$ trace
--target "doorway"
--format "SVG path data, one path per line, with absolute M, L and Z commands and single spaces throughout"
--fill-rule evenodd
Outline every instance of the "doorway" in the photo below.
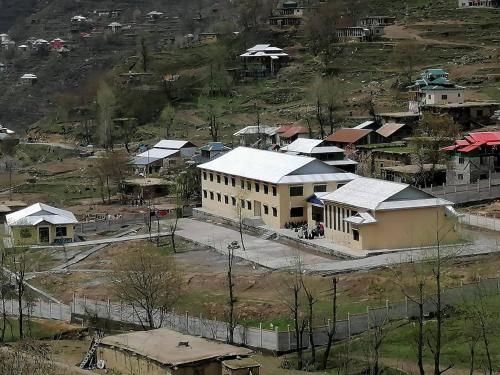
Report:
M 261 202 L 257 201 L 254 201 L 254 216 L 259 217 L 261 217 Z
M 49 243 L 50 239 L 49 232 L 49 228 L 47 227 L 40 227 L 39 230 L 39 239 L 40 243 Z

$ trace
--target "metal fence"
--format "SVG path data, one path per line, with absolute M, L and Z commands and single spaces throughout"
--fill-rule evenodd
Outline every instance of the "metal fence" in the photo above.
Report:
M 497 179 L 493 180 L 478 180 L 477 183 L 460 185 L 446 185 L 444 184 L 421 189 L 437 197 L 449 200 L 457 204 L 472 202 L 476 202 L 486 200 L 495 199 L 500 197 L 500 180 Z
M 75 228 L 75 232 L 79 234 L 83 234 L 91 232 L 97 232 L 109 230 L 110 231 L 115 231 L 125 226 L 141 224 L 149 224 L 149 217 L 147 213 L 140 213 L 138 214 L 130 214 L 120 215 L 119 217 L 102 220 L 96 220 L 78 223 Z M 154 218 L 155 222 L 157 220 Z
M 495 216 L 491 217 L 491 216 L 475 214 L 464 214 L 459 217 L 459 223 L 463 224 L 495 231 L 500 230 L 500 219 Z
M 55 303 L 51 301 L 38 300 L 29 302 L 23 301 L 22 309 L 25 315 L 45 319 L 60 320 L 70 322 L 71 320 L 71 307 L 61 303 Z M 7 315 L 18 316 L 19 314 L 18 300 L 5 300 L 5 310 Z M 2 305 L 0 302 L 0 312 L 2 312 Z
M 365 332 L 372 328 L 386 324 L 392 321 L 418 318 L 420 306 L 408 299 L 397 303 L 386 302 L 385 307 L 367 308 L 366 313 L 356 314 L 348 314 L 347 318 L 336 322 L 335 340 L 344 340 Z M 155 325 L 172 329 L 184 333 L 221 341 L 227 341 L 229 333 L 228 323 L 211 319 L 204 319 L 201 315 L 195 316 L 188 313 L 180 314 L 173 312 L 155 316 Z M 292 351 L 296 349 L 296 334 L 289 326 L 286 331 L 264 329 L 261 324 L 259 328 L 249 327 L 238 325 L 234 331 L 234 343 L 279 352 Z M 91 300 L 84 298 L 75 298 L 72 305 L 72 312 L 79 316 L 97 317 L 130 324 L 140 325 L 146 321 L 144 313 L 129 305 Z M 444 290 L 441 297 L 443 308 L 462 303 L 466 300 L 477 295 L 479 291 L 485 295 L 500 293 L 500 279 L 482 279 L 475 283 L 465 284 Z M 315 345 L 323 345 L 327 343 L 329 326 L 314 327 L 314 339 Z M 429 317 L 437 311 L 435 296 L 427 299 L 424 305 L 424 314 Z M 302 340 L 304 347 L 308 347 L 309 333 L 305 331 Z

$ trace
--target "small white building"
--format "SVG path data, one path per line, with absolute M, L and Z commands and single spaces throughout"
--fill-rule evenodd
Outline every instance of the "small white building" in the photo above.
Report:
M 253 66 L 257 65 L 261 67 L 263 71 L 267 71 L 271 74 L 275 74 L 282 67 L 284 63 L 288 61 L 289 55 L 280 48 L 271 46 L 270 44 L 258 44 L 253 47 L 249 49 L 244 53 L 239 56 L 246 66 L 253 65 Z
M 107 29 L 114 33 L 116 33 L 121 31 L 123 27 L 123 25 L 117 22 L 113 22 L 108 25 L 107 24 Z
M 259 126 L 248 126 L 240 130 L 233 134 L 233 136 L 239 139 L 239 145 L 248 147 L 267 148 L 273 145 L 279 145 L 280 141 L 278 132 L 279 128 L 265 125 L 261 125 Z
M 338 39 L 342 41 L 358 41 L 356 42 L 366 41 L 371 35 L 370 29 L 364 27 L 358 26 L 354 26 L 352 27 L 338 28 L 336 31 Z
M 24 85 L 33 85 L 37 83 L 38 79 L 38 77 L 34 74 L 28 73 L 21 76 L 20 81 L 21 84 Z
M 190 141 L 182 140 L 162 140 L 153 146 L 157 149 L 176 150 L 179 151 L 181 156 L 190 158 L 195 154 L 197 150 L 197 146 Z
M 0 35 L 0 42 L 2 42 L 10 40 L 10 38 L 8 34 L 3 33 L 1 34 Z
M 87 18 L 83 16 L 79 15 L 78 15 L 71 17 L 71 22 L 74 23 L 82 23 L 87 22 Z
M 157 11 L 152 11 L 147 14 L 147 19 L 148 17 L 149 21 L 155 21 L 164 17 L 164 13 Z

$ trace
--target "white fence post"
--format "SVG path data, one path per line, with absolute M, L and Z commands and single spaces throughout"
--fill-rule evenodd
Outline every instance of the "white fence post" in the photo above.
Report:
M 351 337 L 351 320 L 349 311 L 347 315 L 348 331 L 348 338 L 350 341 Z
M 288 350 L 291 350 L 291 335 L 290 326 L 288 323 L 287 327 L 288 335 Z
M 262 349 L 263 341 L 263 334 L 262 323 L 259 323 L 260 337 L 260 346 Z

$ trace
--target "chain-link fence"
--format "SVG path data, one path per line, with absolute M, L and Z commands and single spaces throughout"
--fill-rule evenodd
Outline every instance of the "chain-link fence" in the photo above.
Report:
M 375 327 L 384 325 L 392 321 L 408 319 L 414 319 L 419 317 L 419 304 L 408 299 L 395 303 L 387 300 L 384 307 L 368 308 L 365 313 L 347 315 L 347 319 L 336 321 L 334 340 L 340 340 L 349 339 L 353 336 L 363 333 Z M 156 312 L 153 317 L 154 327 L 164 327 L 184 333 L 221 341 L 228 341 L 229 335 L 229 326 L 226 322 L 213 319 L 206 319 L 202 315 L 196 316 L 187 313 L 181 314 L 173 312 Z M 82 317 L 95 317 L 142 326 L 149 326 L 149 320 L 141 308 L 124 304 L 120 304 L 91 300 L 84 298 L 75 298 L 72 304 L 72 313 Z M 234 328 L 234 342 L 238 344 L 280 352 L 292 351 L 296 349 L 296 335 L 294 330 L 289 327 L 286 331 L 262 329 L 262 323 L 259 328 L 249 327 L 239 325 Z M 441 297 L 442 308 L 461 303 L 479 294 L 490 295 L 500 292 L 500 279 L 484 279 L 474 283 L 462 284 L 456 287 L 443 290 Z M 330 324 L 314 328 L 314 345 L 326 345 L 328 338 L 328 332 L 333 328 Z M 425 317 L 429 317 L 436 313 L 437 309 L 436 296 L 431 296 L 424 301 L 423 308 Z M 306 330 L 303 334 L 302 342 L 304 347 L 309 346 L 309 334 Z

